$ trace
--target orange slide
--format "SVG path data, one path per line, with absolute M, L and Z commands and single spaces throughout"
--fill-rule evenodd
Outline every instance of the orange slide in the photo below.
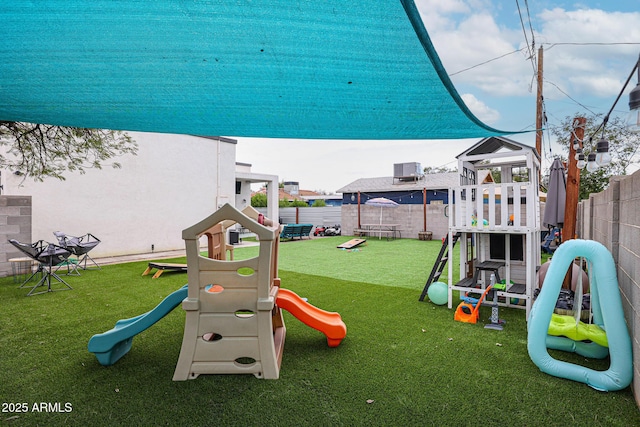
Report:
M 285 289 L 279 288 L 276 303 L 280 308 L 286 310 L 303 323 L 325 334 L 329 347 L 337 347 L 346 336 L 346 326 L 339 313 L 325 311 L 314 306 L 308 303 L 292 291 Z

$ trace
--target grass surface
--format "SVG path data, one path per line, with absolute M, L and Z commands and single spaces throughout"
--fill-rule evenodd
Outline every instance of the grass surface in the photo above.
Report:
M 91 335 L 110 329 L 117 320 L 147 312 L 186 281 L 186 274 L 165 273 L 157 280 L 141 276 L 147 263 L 139 262 L 104 267 L 102 271 L 86 271 L 79 277 L 65 277 L 75 290 L 28 297 L 8 278 L 0 279 L 0 359 L 1 367 L 0 396 L 3 403 L 28 403 L 28 413 L 2 412 L 0 420 L 7 425 L 120 425 L 143 426 L 161 425 L 324 426 L 489 425 L 550 426 L 640 425 L 640 416 L 630 391 L 599 393 L 586 385 L 542 374 L 528 357 L 526 346 L 526 324 L 523 310 L 499 310 L 508 323 L 502 333 L 453 321 L 453 310 L 417 300 L 433 262 L 427 254 L 440 245 L 415 240 L 372 241 L 359 252 L 346 252 L 334 248 L 346 238 L 328 238 L 309 241 L 282 243 L 279 269 L 282 284 L 323 309 L 340 312 L 348 328 L 347 337 L 338 348 L 328 348 L 324 336 L 286 313 L 287 337 L 279 380 L 273 381 L 238 375 L 203 376 L 183 383 L 171 381 L 182 339 L 184 312 L 179 308 L 134 339 L 132 350 L 114 366 L 103 368 L 86 348 Z M 553 351 L 552 356 L 606 370 L 609 361 L 588 361 L 576 356 Z M 71 412 L 33 412 L 33 403 L 71 404 Z M 250 257 L 255 248 L 235 248 L 237 258 Z M 482 320 L 486 320 L 490 311 L 483 307 Z
M 397 287 L 402 287 L 422 291 L 433 265 L 442 245 L 440 241 L 422 241 L 411 239 L 390 240 L 371 238 L 361 245 L 351 250 L 340 250 L 335 247 L 347 241 L 351 238 L 339 236 L 303 241 L 285 241 L 280 244 L 279 268 L 284 270 L 331 278 Z M 239 253 L 240 257 L 256 256 L 258 252 L 257 246 Z M 453 280 L 457 282 L 459 275 L 458 264 L 454 262 Z M 440 280 L 446 281 L 448 272 L 446 267 Z

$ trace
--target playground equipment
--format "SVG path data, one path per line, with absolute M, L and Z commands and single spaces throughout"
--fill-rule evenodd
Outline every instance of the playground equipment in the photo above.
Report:
M 95 354 L 100 364 L 107 366 L 113 365 L 131 349 L 133 337 L 142 332 L 150 327 L 169 313 L 179 305 L 187 295 L 187 285 L 186 285 L 167 296 L 158 306 L 148 312 L 129 319 L 124 319 L 117 321 L 114 328 L 104 333 L 93 335 L 88 344 L 89 351 Z
M 503 137 L 489 137 L 480 141 L 458 156 L 458 169 L 461 185 L 450 188 L 448 198 L 450 202 L 448 235 L 441 252 L 448 260 L 448 307 L 453 308 L 455 290 L 462 296 L 485 288 L 489 285 L 489 274 L 494 273 L 498 282 L 505 278 L 506 289 L 497 291 L 499 300 L 495 303 L 501 306 L 523 309 L 528 317 L 533 299 L 533 292 L 537 268 L 540 262 L 540 231 L 539 176 L 540 161 L 539 154 L 531 147 Z M 453 283 L 453 268 L 458 256 L 460 281 Z M 500 168 L 500 183 L 496 183 L 487 169 Z M 444 270 L 443 258 L 439 257 L 432 273 L 438 274 Z M 461 241 L 458 255 L 453 250 L 457 240 Z
M 604 391 L 621 390 L 630 384 L 633 376 L 632 347 L 624 317 L 614 261 L 609 251 L 600 242 L 574 239 L 564 242 L 556 251 L 546 274 L 543 286 L 531 310 L 528 327 L 528 352 L 533 362 L 544 372 L 554 376 L 584 383 L 597 390 Z M 593 325 L 585 325 L 572 317 L 554 317 L 553 312 L 566 272 L 576 257 L 585 257 L 590 263 L 590 272 L 591 307 L 593 314 Z M 604 358 L 607 345 L 610 359 L 610 368 L 605 371 L 598 371 L 585 367 L 554 359 L 548 354 L 548 349 L 571 351 L 589 357 Z M 553 333 L 563 336 L 549 335 Z
M 483 301 L 492 288 L 492 285 L 488 285 L 484 291 L 479 299 L 474 298 L 466 296 L 462 297 L 462 302 L 458 306 L 455 312 L 454 316 L 454 320 L 466 323 L 471 323 L 476 324 L 479 318 L 479 309 Z
M 448 301 L 448 288 L 446 283 L 442 282 L 433 282 L 428 288 L 427 294 L 429 298 L 434 304 L 439 305 L 445 305 Z
M 489 321 L 485 326 L 486 329 L 503 330 L 503 326 L 505 321 L 499 318 L 498 291 L 506 291 L 506 283 L 495 283 L 495 277 L 492 273 L 491 278 L 491 286 L 494 290 L 493 295 L 493 302 L 489 305 L 491 305 L 491 315 Z
M 187 254 L 187 266 L 188 284 L 171 294 L 153 310 L 135 318 L 118 321 L 112 330 L 93 336 L 89 342 L 89 351 L 94 353 L 102 365 L 112 365 L 130 350 L 133 337 L 158 321 L 181 303 L 186 313 L 186 319 L 182 345 L 173 380 L 193 379 L 202 374 L 252 374 L 259 378 L 278 379 L 286 332 L 281 308 L 285 309 L 304 323 L 324 333 L 330 347 L 337 347 L 346 335 L 346 326 L 338 313 L 327 312 L 309 304 L 293 292 L 280 288 L 280 280 L 277 276 L 278 260 L 279 225 L 265 225 L 269 222 L 263 218 L 262 225 L 252 218 L 252 212 L 242 213 L 227 203 L 223 207 L 202 221 L 183 231 Z M 229 261 L 204 257 L 199 254 L 199 240 L 210 228 L 224 221 L 237 222 L 257 235 L 259 240 L 259 256 L 247 260 Z

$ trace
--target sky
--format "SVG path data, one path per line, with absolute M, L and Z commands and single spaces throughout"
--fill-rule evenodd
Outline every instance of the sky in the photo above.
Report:
M 551 0 L 415 0 L 427 30 L 442 62 L 456 89 L 471 111 L 483 122 L 495 128 L 509 131 L 534 130 L 536 119 L 536 76 L 538 49 L 543 48 L 543 94 L 547 125 L 543 136 L 542 173 L 562 151 L 548 129 L 559 126 L 566 117 L 574 117 L 578 114 L 606 114 L 612 106 L 640 55 L 640 4 L 637 0 L 571 1 Z M 392 176 L 394 163 L 417 162 L 424 167 L 457 167 L 455 157 L 480 140 L 355 141 L 238 138 L 236 161 L 252 164 L 252 172 L 277 175 L 280 181 L 298 181 L 301 189 L 332 193 L 359 178 Z M 611 114 L 625 116 L 628 112 L 628 94 L 637 82 L 634 76 Z M 535 146 L 535 131 L 508 137 L 519 142 Z

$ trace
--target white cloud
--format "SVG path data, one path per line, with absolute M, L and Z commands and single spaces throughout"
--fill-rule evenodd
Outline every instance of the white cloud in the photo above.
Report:
M 492 109 L 485 104 L 479 100 L 472 94 L 466 93 L 468 94 L 462 94 L 461 97 L 464 101 L 467 106 L 475 116 L 483 122 L 490 125 L 497 122 L 500 118 L 500 114 L 497 110 Z
M 527 95 L 533 69 L 524 53 L 517 53 L 506 56 L 498 61 L 483 63 L 521 48 L 521 34 L 518 30 L 498 25 L 489 4 L 482 2 L 464 2 L 464 7 L 457 1 L 444 2 L 444 6 L 426 7 L 433 4 L 433 1 L 424 1 L 419 3 L 422 16 L 438 54 L 448 73 L 453 74 L 452 79 L 455 85 L 472 85 L 493 96 L 518 96 Z
M 527 44 L 535 40 L 536 56 L 539 46 L 544 46 L 544 96 L 547 101 L 559 101 L 553 105 L 563 111 L 548 110 L 549 118 L 561 117 L 584 109 L 583 104 L 598 112 L 606 112 L 623 85 L 637 57 L 640 46 L 640 12 L 606 11 L 591 7 L 559 1 L 557 7 L 544 9 L 546 2 L 528 4 L 535 37 L 531 36 L 526 9 L 521 9 L 523 21 L 521 21 L 515 4 L 508 5 L 502 2 L 485 0 L 416 0 L 417 4 L 433 43 L 444 66 L 459 92 L 473 93 L 476 101 L 489 105 L 503 113 L 496 120 L 509 120 L 508 124 L 495 123 L 495 127 L 510 129 L 514 126 L 526 126 L 529 122 L 525 117 L 521 120 L 514 117 L 513 98 L 521 98 L 525 103 L 519 109 L 523 115 L 529 114 L 535 103 L 537 58 L 531 59 Z M 487 123 L 497 116 L 478 112 L 477 116 Z M 527 35 L 525 40 L 523 24 Z
M 638 53 L 640 38 L 640 13 L 607 12 L 596 9 L 582 9 L 571 11 L 558 8 L 543 10 L 538 16 L 541 26 L 541 32 L 539 36 L 547 45 L 545 53 L 545 79 L 560 86 L 574 97 L 594 96 L 599 97 L 614 97 L 620 91 Z

